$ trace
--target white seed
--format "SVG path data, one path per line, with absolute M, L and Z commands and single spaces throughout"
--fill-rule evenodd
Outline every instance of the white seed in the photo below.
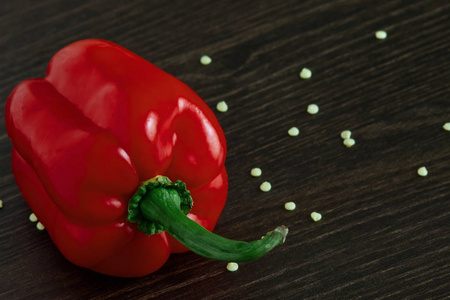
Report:
M 285 209 L 289 211 L 295 210 L 296 206 L 297 205 L 293 202 L 289 202 L 285 203 Z
M 346 139 L 350 139 L 351 135 L 351 131 L 347 130 L 345 130 L 341 132 L 341 138 L 345 140 Z
M 228 106 L 225 101 L 220 101 L 217 105 L 216 107 L 218 111 L 222 112 L 226 112 L 228 110 Z
M 346 139 L 344 139 L 343 143 L 347 148 L 348 146 L 348 148 L 353 146 L 356 143 L 354 139 L 350 138 Z
M 315 104 L 310 104 L 307 109 L 307 112 L 310 114 L 317 114 L 319 111 L 319 107 Z
M 253 168 L 251 171 L 251 175 L 254 177 L 258 177 L 262 175 L 262 170 L 259 168 Z
M 3 202 L 4 201 L 0 200 L 0 208 L 3 208 Z
M 300 77 L 303 79 L 307 79 L 311 78 L 312 74 L 311 70 L 307 68 L 303 68 L 300 73 Z
M 426 167 L 422 166 L 424 167 L 420 167 L 417 172 L 419 176 L 427 176 L 428 174 L 428 169 L 427 171 Z
M 37 222 L 38 220 L 35 214 L 33 213 L 32 212 L 29 216 L 29 220 L 32 222 Z
M 448 122 L 443 125 L 443 129 L 447 131 L 450 131 L 450 122 Z
M 322 217 L 322 215 L 321 214 L 316 212 L 312 212 L 311 215 L 312 220 L 314 220 L 316 222 L 320 221 Z
M 37 222 L 36 227 L 38 230 L 44 230 L 45 229 L 44 225 L 40 222 Z
M 200 59 L 201 64 L 205 65 L 209 65 L 212 61 L 212 60 L 209 56 L 205 55 L 203 55 Z
M 260 186 L 261 191 L 266 192 L 270 191 L 271 189 L 271 184 L 269 182 L 265 181 L 266 182 L 263 182 Z
M 380 30 L 381 31 L 376 31 L 375 34 L 376 38 L 382 40 L 380 39 L 385 39 L 387 38 L 387 34 L 386 31 Z
M 288 134 L 291 136 L 298 136 L 300 132 L 298 128 L 297 127 L 293 127 L 288 130 Z
M 237 271 L 239 267 L 237 263 L 233 262 L 231 262 L 227 264 L 227 270 L 231 272 L 233 272 Z

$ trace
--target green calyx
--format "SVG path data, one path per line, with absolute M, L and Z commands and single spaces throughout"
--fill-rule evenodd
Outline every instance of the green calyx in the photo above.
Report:
M 140 205 L 149 201 L 153 198 L 159 198 L 168 201 L 174 202 L 179 208 L 181 212 L 185 215 L 189 213 L 192 207 L 193 203 L 190 192 L 187 190 L 184 182 L 178 180 L 173 182 L 168 178 L 164 176 L 157 176 L 142 183 L 135 194 L 129 201 L 127 221 L 133 222 L 138 224 L 138 229 L 143 232 L 149 235 L 155 234 L 166 230 L 162 224 L 157 220 L 154 219 L 146 213 L 145 205 Z
M 171 182 L 167 177 L 157 176 L 145 182 L 144 182 L 129 202 L 129 210 L 128 221 L 138 223 L 138 229 L 149 235 L 165 231 L 193 252 L 207 258 L 224 261 L 228 261 L 239 262 L 253 260 L 265 254 L 275 247 L 284 243 L 288 230 L 285 226 L 280 226 L 268 233 L 259 240 L 248 242 L 231 240 L 212 233 L 197 223 L 186 216 L 189 212 L 193 204 L 191 196 L 184 183 L 180 181 Z

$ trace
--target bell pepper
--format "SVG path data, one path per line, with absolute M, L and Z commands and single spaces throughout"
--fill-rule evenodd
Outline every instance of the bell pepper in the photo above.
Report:
M 190 250 L 206 257 L 226 261 L 247 261 L 261 256 L 285 240 L 287 228 L 280 226 L 259 240 L 251 242 L 233 241 L 211 233 L 226 203 L 228 184 L 225 166 L 226 144 L 224 134 L 214 114 L 195 92 L 183 83 L 132 52 L 108 41 L 91 39 L 75 42 L 60 50 L 50 61 L 45 78 L 26 80 L 15 87 L 7 101 L 5 118 L 7 131 L 12 143 L 12 170 L 23 197 L 47 231 L 60 252 L 72 263 L 107 275 L 122 277 L 140 277 L 155 271 L 165 263 L 171 253 L 180 253 Z

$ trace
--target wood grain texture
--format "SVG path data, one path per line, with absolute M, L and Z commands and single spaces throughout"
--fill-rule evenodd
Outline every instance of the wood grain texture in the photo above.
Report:
M 227 165 L 230 187 L 228 201 L 215 231 L 228 238 L 252 240 L 283 223 L 291 229 L 286 243 L 257 261 L 241 264 L 237 273 L 228 273 L 224 263 L 208 260 L 189 253 L 172 256 L 160 270 L 143 278 L 121 279 L 106 277 L 75 266 L 64 259 L 45 232 L 37 231 L 27 217 L 31 212 L 19 193 L 10 169 L 11 144 L 6 134 L 4 122 L 0 122 L 0 197 L 5 205 L 0 211 L 0 299 L 7 299 L 326 299 L 442 299 L 450 297 L 450 134 L 441 126 L 450 120 L 450 4 L 445 0 L 339 1 L 314 0 L 308 1 L 114 1 L 2 0 L 0 4 L 0 116 L 3 121 L 6 98 L 16 84 L 25 79 L 44 76 L 47 63 L 55 52 L 71 42 L 86 38 L 103 38 L 122 45 L 187 83 L 214 109 L 217 102 L 225 99 L 230 111 L 216 114 L 226 134 L 228 145 Z M 339 135 L 345 129 L 352 130 L 356 146 L 345 148 Z M 304 66 L 313 71 L 311 80 L 301 80 L 298 74 Z M 319 104 L 320 112 L 313 116 L 305 112 L 309 103 Z M 256 165 L 263 170 L 262 178 L 252 178 L 248 172 Z M 262 193 L 258 187 L 265 180 L 272 182 L 272 192 Z M 298 137 L 289 137 L 286 130 L 295 125 L 302 131 Z M 381 29 L 388 32 L 387 40 L 376 40 L 374 32 Z M 210 66 L 200 65 L 199 59 L 205 53 L 213 59 Z M 308 216 L 313 211 L 321 212 L 323 219 L 316 224 Z M 293 200 L 297 205 L 296 211 L 286 211 L 283 204 Z M 416 172 L 423 165 L 429 169 L 428 177 L 419 177 Z

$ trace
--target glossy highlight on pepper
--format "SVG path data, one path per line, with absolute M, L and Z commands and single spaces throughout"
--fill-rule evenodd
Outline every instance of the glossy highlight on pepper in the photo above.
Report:
M 143 187 L 142 183 L 157 181 L 157 190 L 150 192 L 170 200 L 168 206 L 177 220 L 196 232 L 193 237 L 208 244 L 213 240 L 223 244 L 225 248 L 232 244 L 229 240 L 209 237 L 225 205 L 228 188 L 227 174 L 225 168 L 226 144 L 224 134 L 214 114 L 200 97 L 185 84 L 130 51 L 108 41 L 91 39 L 75 42 L 60 50 L 50 61 L 45 78 L 27 80 L 19 84 L 8 97 L 5 114 L 7 131 L 12 143 L 12 169 L 19 188 L 24 198 L 37 217 L 43 224 L 61 253 L 74 264 L 108 275 L 123 277 L 144 276 L 159 269 L 171 254 L 189 251 L 185 246 L 191 244 L 194 252 L 197 247 L 184 237 L 183 226 L 172 224 L 172 214 L 160 218 L 154 212 L 167 203 L 147 194 L 140 210 L 146 219 L 141 226 L 129 214 L 142 214 L 129 208 L 130 201 Z M 269 242 L 272 248 L 284 241 L 287 228 L 276 230 L 258 243 L 239 244 L 237 249 L 256 249 Z M 193 199 L 187 210 L 180 207 L 179 193 Z M 151 233 L 139 230 L 143 225 L 159 229 Z M 209 256 L 219 255 L 220 249 Z M 161 180 L 166 184 L 159 186 Z

